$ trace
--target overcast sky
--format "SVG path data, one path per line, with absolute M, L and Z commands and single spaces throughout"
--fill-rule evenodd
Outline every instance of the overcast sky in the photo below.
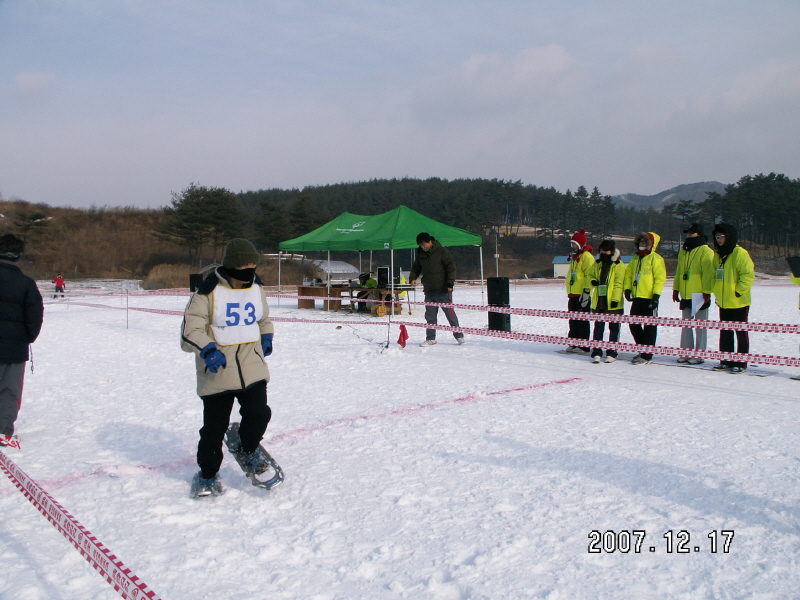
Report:
M 242 191 L 389 178 L 500 178 L 559 189 L 598 186 L 603 194 L 653 194 L 679 184 L 715 180 L 730 184 L 746 174 L 777 172 L 800 178 L 800 0 L 791 0 L 471 1 L 285 0 L 0 0 L 0 194 L 53 205 L 161 207 L 192 182 Z

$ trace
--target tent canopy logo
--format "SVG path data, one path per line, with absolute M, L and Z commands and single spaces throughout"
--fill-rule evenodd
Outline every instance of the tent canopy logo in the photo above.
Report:
M 363 232 L 362 228 L 366 221 L 361 221 L 356 223 L 355 223 L 349 228 L 337 228 L 336 231 L 337 233 L 348 234 L 352 233 Z

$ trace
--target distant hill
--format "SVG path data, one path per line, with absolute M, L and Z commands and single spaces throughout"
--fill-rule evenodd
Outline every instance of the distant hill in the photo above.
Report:
M 694 202 L 700 202 L 707 199 L 707 192 L 716 192 L 724 195 L 725 184 L 716 181 L 682 184 L 654 195 L 623 194 L 611 197 L 617 206 L 628 207 L 644 210 L 651 208 L 660 211 L 664 206 L 676 203 L 680 200 L 690 200 Z

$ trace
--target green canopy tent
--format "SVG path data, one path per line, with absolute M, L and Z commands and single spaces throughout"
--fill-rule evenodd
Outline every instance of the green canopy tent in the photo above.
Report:
M 326 224 L 302 236 L 279 243 L 280 252 L 327 251 L 329 261 L 331 251 L 391 250 L 391 272 L 394 273 L 394 250 L 417 248 L 416 237 L 421 232 L 427 232 L 435 238 L 444 246 L 460 246 L 471 245 L 478 246 L 481 257 L 481 279 L 483 292 L 483 279 L 482 240 L 480 236 L 467 231 L 440 223 L 402 205 L 388 212 L 372 216 L 358 215 L 345 212 Z

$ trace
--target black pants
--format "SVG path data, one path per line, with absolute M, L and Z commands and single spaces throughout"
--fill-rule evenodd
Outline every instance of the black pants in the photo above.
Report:
M 656 345 L 657 335 L 657 326 L 653 325 L 649 325 L 629 324 L 630 331 L 636 343 L 640 345 Z M 629 315 L 634 316 L 653 316 L 654 310 L 649 307 L 652 299 L 642 298 L 633 298 Z M 642 357 L 648 360 L 652 360 L 652 353 L 641 353 Z
M 590 340 L 590 321 L 578 320 L 569 319 L 569 329 L 568 338 Z M 573 312 L 590 312 L 590 303 L 585 307 L 581 307 L 580 302 L 580 296 L 568 299 L 568 311 Z M 588 351 L 589 347 L 582 347 L 583 350 Z
M 598 341 L 603 341 L 606 322 L 597 320 L 594 324 L 593 340 Z M 621 324 L 617 322 L 609 322 L 609 342 L 618 342 L 620 335 L 620 328 Z M 604 351 L 600 348 L 593 348 L 590 356 L 602 356 Z M 601 311 L 606 314 L 623 314 L 623 309 L 616 309 L 614 310 Z M 608 349 L 605 356 L 616 357 L 618 354 L 616 350 Z
M 745 354 L 749 353 L 749 332 L 745 331 L 721 330 L 719 338 L 719 350 L 722 352 L 736 352 Z M 749 306 L 744 307 L 729 309 L 719 308 L 719 321 L 744 322 L 748 322 Z M 729 361 L 721 361 L 724 366 L 747 368 L 747 362 Z M 737 348 L 734 348 L 734 337 L 735 337 Z
M 271 417 L 271 410 L 267 403 L 266 382 L 262 380 L 243 390 L 209 396 L 201 397 L 204 403 L 203 420 L 197 452 L 197 460 L 203 478 L 213 478 L 219 470 L 223 459 L 222 444 L 229 425 L 234 399 L 239 401 L 241 418 L 240 433 L 242 448 L 245 452 L 252 452 L 257 448 L 266 430 Z

